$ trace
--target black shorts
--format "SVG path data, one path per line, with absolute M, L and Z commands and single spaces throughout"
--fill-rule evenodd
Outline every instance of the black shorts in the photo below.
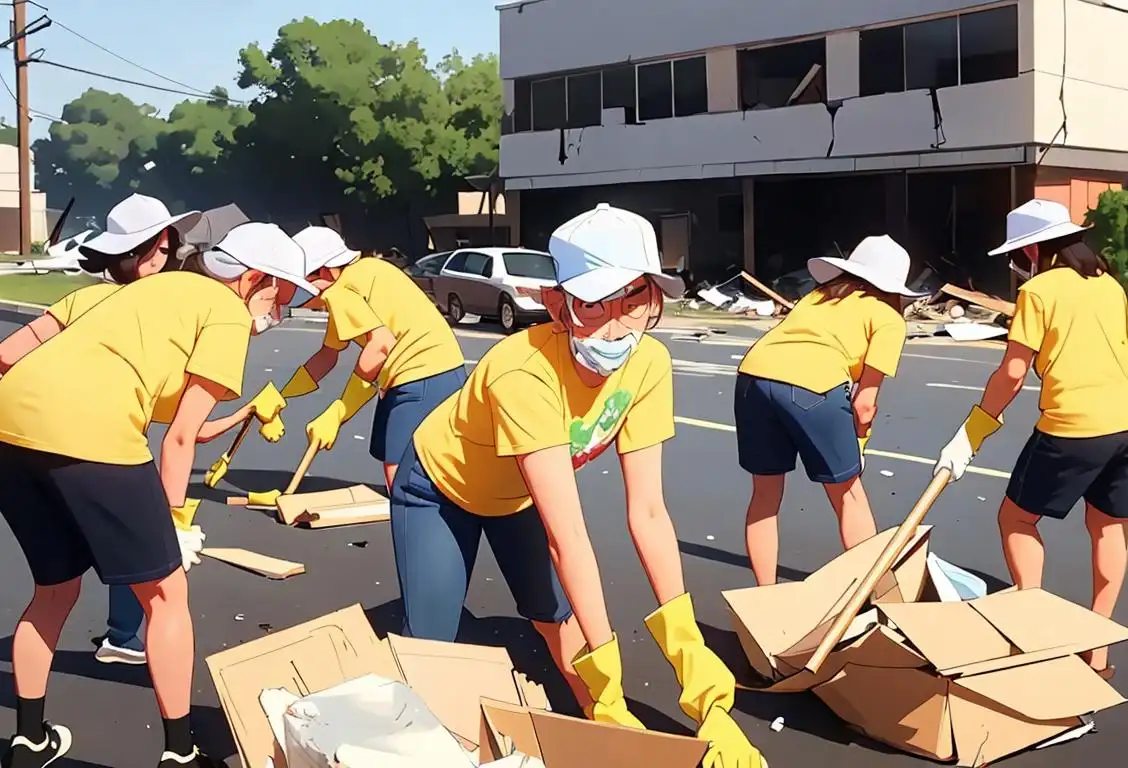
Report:
M 162 579 L 183 565 L 180 550 L 167 499 L 154 463 L 128 466 L 89 462 L 0 443 L 0 511 L 24 553 L 36 585 L 53 586 L 75 579 L 93 567 L 103 583 L 110 585 L 134 585 Z
M 1021 451 L 1006 491 L 1006 497 L 1023 510 L 1039 516 L 1064 519 L 1081 499 L 1102 513 L 1115 518 L 1128 518 L 1128 431 L 1090 438 L 1066 438 L 1049 435 L 1035 430 Z

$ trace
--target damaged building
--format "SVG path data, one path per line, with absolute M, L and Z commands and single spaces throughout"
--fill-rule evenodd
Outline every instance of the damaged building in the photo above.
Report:
M 1128 178 L 1128 72 L 1116 59 L 1128 31 L 1126 0 L 1023 0 L 989 3 L 960 0 L 611 0 L 521 0 L 500 6 L 500 57 L 506 104 L 500 164 L 515 243 L 543 249 L 554 226 L 602 200 L 635 210 L 654 222 L 667 268 L 684 272 L 695 282 L 728 278 L 740 267 L 768 282 L 801 268 L 809 257 L 849 250 L 868 233 L 888 232 L 910 248 L 917 273 L 930 266 L 942 279 L 1003 296 L 1014 292 L 1005 264 L 985 253 L 1004 239 L 1006 211 L 1035 195 L 1066 203 L 1079 221 L 1101 193 Z

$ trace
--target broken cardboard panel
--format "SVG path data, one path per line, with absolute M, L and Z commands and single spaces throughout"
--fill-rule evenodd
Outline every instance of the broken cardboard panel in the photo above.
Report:
M 275 558 L 239 548 L 204 548 L 200 554 L 274 580 L 281 580 L 305 573 L 306 569 L 304 564 Z
M 308 493 L 298 493 L 280 496 L 277 501 L 278 518 L 283 524 L 290 525 L 319 522 L 322 518 L 339 517 L 343 507 L 353 506 L 364 507 L 367 515 L 373 515 L 378 510 L 388 510 L 389 502 L 386 497 L 366 485 L 355 485 L 347 488 Z M 324 523 L 315 527 L 328 527 Z
M 707 749 L 707 743 L 697 738 L 629 728 L 548 713 L 483 698 L 480 703 L 481 765 L 488 765 L 518 752 L 539 759 L 548 768 L 590 768 L 594 766 L 646 766 L 650 768 L 697 768 Z

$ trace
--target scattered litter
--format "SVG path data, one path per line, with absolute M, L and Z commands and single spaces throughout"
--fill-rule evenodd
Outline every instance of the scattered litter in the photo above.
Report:
M 785 721 L 784 717 L 777 717 L 771 723 L 770 727 L 773 732 L 779 733 L 784 729 Z
M 720 291 L 716 287 L 711 287 L 698 292 L 699 297 L 713 306 L 717 308 L 722 308 L 729 304 L 733 299 Z
M 981 598 L 987 595 L 987 587 L 984 580 L 960 567 L 943 560 L 930 552 L 927 557 L 928 574 L 934 588 L 941 602 L 956 602 Z
M 281 350 L 277 349 L 272 350 L 276 353 L 277 353 Z
M 713 541 L 715 540 L 715 536 L 711 535 L 707 535 L 705 538 L 709 541 Z
M 266 368 L 265 367 L 264 372 L 269 372 L 267 373 L 273 372 L 273 369 L 271 368 Z
M 245 617 L 243 613 L 238 613 L 234 615 L 234 620 L 240 622 L 245 620 Z
M 894 472 L 889 470 L 882 470 L 881 469 L 880 474 L 885 477 L 892 477 L 894 476 Z
M 352 437 L 356 440 L 364 440 L 365 438 L 363 435 L 357 434 Z
M 609 470 L 604 470 L 600 473 L 604 475 L 605 475 L 609 473 Z
M 986 500 L 986 498 L 982 496 L 977 496 L 977 500 L 981 502 L 985 502 Z
M 366 548 L 369 542 L 366 540 L 360 540 L 356 541 L 350 542 L 349 541 L 348 546 L 352 547 L 361 548 Z
M 1008 333 L 1007 329 L 997 325 L 984 323 L 970 322 L 962 322 L 958 323 L 949 323 L 944 326 L 944 330 L 956 341 L 982 341 L 1003 336 Z
M 687 305 L 691 310 L 696 310 L 700 308 L 700 303 L 695 300 L 690 300 Z
M 258 623 L 258 628 L 262 631 L 269 634 L 275 630 L 272 625 L 268 623 Z
M 281 580 L 305 573 L 306 569 L 304 564 L 275 558 L 238 548 L 206 548 L 201 550 L 200 554 L 274 580 Z

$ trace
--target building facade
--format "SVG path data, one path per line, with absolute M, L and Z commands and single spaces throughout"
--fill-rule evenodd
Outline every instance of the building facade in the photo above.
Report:
M 17 147 L 9 145 L 0 145 L 0 252 L 18 252 L 20 246 L 19 239 L 19 172 Z M 36 243 L 45 242 L 49 236 L 48 212 L 46 205 L 46 195 L 42 192 L 33 190 L 31 196 L 31 242 Z
M 600 199 L 629 207 L 654 219 L 668 266 L 684 269 L 695 279 L 719 279 L 740 266 L 769 279 L 800 267 L 810 256 L 852 248 L 865 235 L 886 231 L 909 246 L 917 261 L 955 279 L 999 290 L 1007 272 L 983 254 L 1003 239 L 1005 212 L 1035 194 L 1065 201 L 1080 219 L 1101 192 L 1128 178 L 1128 69 L 1118 65 L 1120 43 L 1128 34 L 1128 0 L 849 0 L 525 0 L 500 7 L 500 58 L 506 105 L 500 167 L 511 215 L 519 221 L 518 240 L 541 248 L 553 226 Z

